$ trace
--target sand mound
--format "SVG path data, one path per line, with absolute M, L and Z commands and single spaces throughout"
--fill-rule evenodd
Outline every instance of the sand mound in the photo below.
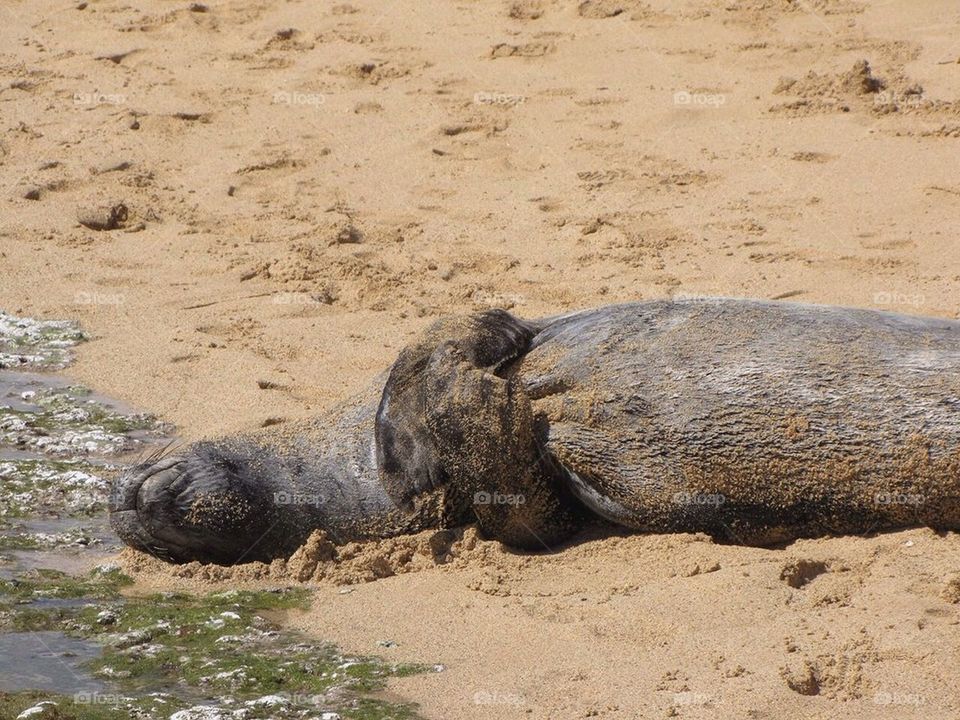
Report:
M 461 568 L 474 564 L 484 565 L 493 557 L 507 553 L 499 542 L 481 540 L 475 527 L 462 529 L 427 531 L 412 535 L 373 541 L 334 545 L 323 531 L 317 531 L 288 559 L 279 559 L 270 563 L 254 562 L 230 566 L 224 566 L 195 562 L 173 565 L 132 549 L 125 549 L 120 556 L 121 567 L 135 578 L 144 577 L 151 586 L 183 580 L 196 585 L 279 583 L 323 583 L 335 585 L 348 585 L 368 582 L 401 574 L 445 567 Z

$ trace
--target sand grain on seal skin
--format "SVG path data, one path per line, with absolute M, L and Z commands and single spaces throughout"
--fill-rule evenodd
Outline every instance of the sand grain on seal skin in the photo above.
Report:
M 4 118 L 0 149 L 0 309 L 20 316 L 76 319 L 91 337 L 69 372 L 78 382 L 174 423 L 184 440 L 310 417 L 359 391 L 435 318 L 498 306 L 528 317 L 640 298 L 722 295 L 794 299 L 954 318 L 960 316 L 957 165 L 960 87 L 955 0 L 921 2 L 552 2 L 432 3 L 427 14 L 406 3 L 202 3 L 206 12 L 160 0 L 125 5 L 105 0 L 53 12 L 47 3 L 0 4 L 0 83 Z M 441 674 L 392 683 L 391 689 L 420 702 L 426 718 L 627 718 L 808 717 L 907 720 L 957 716 L 957 536 L 910 530 L 875 537 L 805 540 L 780 551 L 725 547 L 685 537 L 609 538 L 533 558 L 497 551 L 462 569 L 450 564 L 349 586 L 322 585 L 305 628 L 354 650 L 446 664 Z M 97 232 L 77 223 L 77 209 L 121 198 L 145 230 Z M 149 563 L 136 575 L 139 588 L 177 582 L 225 589 L 240 581 L 197 569 L 195 578 L 174 578 Z M 780 575 L 801 561 L 829 568 L 794 589 Z M 887 86 L 871 93 L 842 82 L 864 78 L 862 62 Z M 499 45 L 551 51 L 491 58 Z M 348 224 L 362 233 L 362 243 L 332 243 Z M 468 124 L 482 129 L 445 137 L 437 129 Z M 788 420 L 783 432 L 802 432 L 802 421 Z M 129 167 L 94 175 L 120 159 Z M 776 93 L 785 76 L 800 84 Z M 261 390 L 264 377 L 283 389 Z

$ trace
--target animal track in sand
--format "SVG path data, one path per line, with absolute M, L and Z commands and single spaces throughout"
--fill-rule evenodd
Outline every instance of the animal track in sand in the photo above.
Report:
M 526 21 L 538 19 L 543 16 L 544 12 L 543 4 L 535 0 L 520 0 L 510 3 L 507 13 L 509 17 L 513 19 Z
M 846 700 L 856 700 L 861 698 L 870 690 L 872 685 L 863 672 L 883 659 L 875 649 L 871 638 L 867 636 L 860 640 L 844 644 L 835 653 L 819 654 L 812 658 L 801 656 L 789 659 L 787 663 L 780 668 L 780 675 L 787 687 L 797 694 L 808 696 L 820 696 L 831 699 Z
M 389 60 L 372 60 L 367 62 L 347 64 L 332 72 L 332 74 L 354 79 L 375 86 L 384 84 L 388 81 L 405 77 L 412 74 L 412 68 Z

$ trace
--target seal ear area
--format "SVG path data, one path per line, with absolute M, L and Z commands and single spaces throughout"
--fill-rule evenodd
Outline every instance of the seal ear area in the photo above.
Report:
M 519 358 L 527 351 L 533 338 L 540 329 L 538 323 L 521 320 L 502 310 L 492 310 L 476 314 L 443 318 L 432 324 L 420 339 L 402 350 L 391 369 L 383 391 L 375 422 L 376 455 L 381 483 L 392 500 L 406 512 L 414 511 L 414 499 L 446 486 L 449 478 L 435 446 L 435 438 L 427 426 L 427 413 L 436 394 L 431 389 L 437 371 L 430 368 L 431 359 L 440 348 L 449 348 L 472 367 L 496 370 Z

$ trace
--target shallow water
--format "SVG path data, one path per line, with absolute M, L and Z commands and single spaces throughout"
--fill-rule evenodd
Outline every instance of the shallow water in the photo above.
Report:
M 109 527 L 106 506 L 110 477 L 148 450 L 169 442 L 169 428 L 119 402 L 86 390 L 68 379 L 36 370 L 59 369 L 70 360 L 69 348 L 82 337 L 70 323 L 41 323 L 0 314 L 0 579 L 10 579 L 34 569 L 58 570 L 72 576 L 85 572 L 119 550 L 120 544 Z M 104 691 L 107 686 L 80 666 L 101 654 L 100 644 L 51 631 L 0 633 L 0 691 L 49 690 L 64 694 Z M 40 598 L 16 603 L 16 608 L 47 609 L 75 607 L 87 601 L 74 599 Z
M 23 534 L 34 537 L 62 537 L 66 539 L 77 538 L 90 541 L 83 543 L 59 544 L 49 549 L 39 549 L 8 550 L 3 553 L 4 560 L 0 567 L 0 578 L 10 578 L 28 570 L 41 568 L 56 570 L 72 574 L 84 572 L 114 554 L 121 548 L 121 544 L 112 531 L 107 517 L 98 517 L 81 520 L 67 517 L 53 519 L 25 519 L 16 521 L 7 529 L 0 531 L 0 538 Z
M 101 647 L 95 642 L 67 637 L 63 633 L 49 631 L 0 634 L 0 691 L 11 692 L 31 689 L 48 690 L 64 694 L 103 692 L 106 688 L 105 683 L 95 678 L 82 667 L 84 663 L 100 655 Z

